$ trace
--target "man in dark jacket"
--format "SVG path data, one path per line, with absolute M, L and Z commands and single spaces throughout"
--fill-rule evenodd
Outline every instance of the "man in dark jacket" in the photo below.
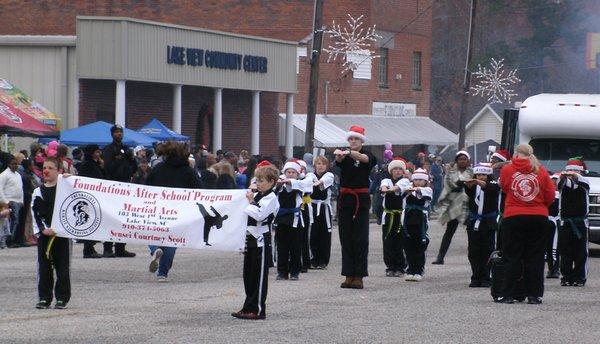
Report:
M 123 127 L 115 123 L 110 129 L 113 142 L 104 148 L 103 153 L 103 157 L 106 176 L 104 177 L 109 180 L 131 183 L 132 177 L 137 168 L 135 160 L 133 155 L 133 151 L 127 146 L 122 143 L 123 135 Z M 106 257 L 135 257 L 135 253 L 125 251 L 125 243 L 115 243 L 115 250 L 113 254 L 113 242 L 105 242 L 103 256 Z
M 91 144 L 84 147 L 84 160 L 78 166 L 79 176 L 101 179 L 105 179 L 105 174 L 103 166 L 103 162 L 101 156 L 102 152 L 97 144 Z M 89 240 L 82 240 L 84 245 L 83 252 L 83 258 L 100 258 L 103 256 L 96 252 L 94 246 L 97 241 Z
M 189 153 L 184 144 L 172 141 L 168 141 L 163 146 L 163 152 L 165 160 L 152 169 L 146 180 L 146 184 L 152 186 L 169 187 L 191 189 L 199 189 L 201 186 L 197 173 L 190 167 L 188 160 Z M 151 254 L 153 258 L 149 267 L 149 271 L 153 273 L 157 272 L 157 281 L 162 282 L 167 281 L 168 273 L 172 265 L 176 249 L 175 247 L 157 246 L 150 246 Z

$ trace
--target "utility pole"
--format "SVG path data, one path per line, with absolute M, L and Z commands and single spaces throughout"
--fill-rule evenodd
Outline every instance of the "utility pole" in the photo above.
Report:
M 305 153 L 312 153 L 314 146 L 314 140 L 315 120 L 317 108 L 317 100 L 319 81 L 319 68 L 323 34 L 322 24 L 323 8 L 323 4 L 324 0 L 315 0 L 314 18 L 313 25 L 313 35 L 311 57 L 310 61 L 311 67 L 308 97 L 307 116 L 305 136 Z
M 471 77 L 469 69 L 472 57 L 473 35 L 475 24 L 475 20 L 477 0 L 471 0 L 471 11 L 469 27 L 469 34 L 467 50 L 467 55 L 464 72 L 464 76 L 462 92 L 461 108 L 459 122 L 459 138 L 458 149 L 465 148 L 466 114 L 469 97 L 468 92 L 470 88 L 470 77 Z

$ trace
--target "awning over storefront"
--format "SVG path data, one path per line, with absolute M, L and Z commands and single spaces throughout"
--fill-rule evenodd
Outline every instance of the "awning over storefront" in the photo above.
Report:
M 383 145 L 387 142 L 397 145 L 412 145 L 416 144 L 439 145 L 457 144 L 458 136 L 427 117 L 393 117 L 366 115 L 317 115 L 315 129 L 315 146 L 324 148 L 346 146 L 346 132 L 351 125 L 358 125 L 365 128 L 367 137 L 367 145 Z M 304 146 L 304 134 L 306 126 L 306 114 L 295 114 L 293 120 L 294 128 L 294 146 Z M 280 146 L 284 145 L 285 137 L 285 114 L 280 114 Z

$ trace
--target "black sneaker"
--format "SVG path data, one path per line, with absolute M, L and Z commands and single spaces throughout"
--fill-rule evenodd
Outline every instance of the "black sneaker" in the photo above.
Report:
M 499 303 L 509 304 L 513 304 L 514 302 L 514 301 L 513 297 L 498 297 L 494 299 L 494 302 Z
M 57 309 L 66 309 L 67 307 L 67 302 L 63 301 L 59 301 L 61 300 L 57 301 L 56 302 L 54 308 Z
M 84 260 L 85 259 L 89 259 L 89 258 L 93 259 L 102 258 L 102 255 L 101 255 L 94 251 L 95 252 L 88 253 L 83 255 Z
M 580 280 L 576 280 L 572 282 L 572 286 L 577 287 L 584 287 L 586 282 L 587 281 Z
M 136 253 L 130 252 L 126 250 L 124 250 L 120 252 L 116 252 L 115 256 L 117 257 L 132 258 L 136 256 Z
M 288 280 L 288 274 L 284 273 L 278 273 L 276 279 L 277 280 Z
M 542 304 L 542 302 L 543 302 L 541 297 L 537 297 L 529 296 L 531 297 L 527 297 L 527 303 L 530 304 Z
M 299 280 L 299 275 L 297 274 L 291 274 L 290 278 L 288 279 L 296 281 Z
M 114 251 L 113 253 L 112 249 L 110 250 L 104 250 L 102 256 L 104 258 L 114 258 L 115 256 Z
M 475 280 L 471 280 L 470 284 L 467 286 L 470 288 L 476 288 L 481 287 L 481 281 Z
M 491 286 L 491 281 L 487 280 L 482 280 L 480 286 L 480 287 L 485 288 L 490 288 Z
M 387 270 L 386 273 L 386 277 L 394 277 L 394 271 L 390 270 Z
M 561 282 L 560 285 L 563 286 L 571 286 L 573 285 L 572 282 L 571 282 L 565 278 L 561 278 Z
M 432 264 L 437 265 L 444 265 L 444 260 L 436 259 L 436 260 L 432 262 Z
M 50 306 L 50 301 L 40 300 L 36 305 L 35 307 L 38 309 L 48 309 Z

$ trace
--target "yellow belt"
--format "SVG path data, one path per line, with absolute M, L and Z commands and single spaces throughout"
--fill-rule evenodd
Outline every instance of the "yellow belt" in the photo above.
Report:
M 389 223 L 387 225 L 387 229 L 386 234 L 384 240 L 388 237 L 392 229 L 392 228 L 396 215 L 401 215 L 403 211 L 402 209 L 384 209 L 383 212 L 390 215 Z M 402 226 L 401 222 L 398 230 L 401 230 Z

